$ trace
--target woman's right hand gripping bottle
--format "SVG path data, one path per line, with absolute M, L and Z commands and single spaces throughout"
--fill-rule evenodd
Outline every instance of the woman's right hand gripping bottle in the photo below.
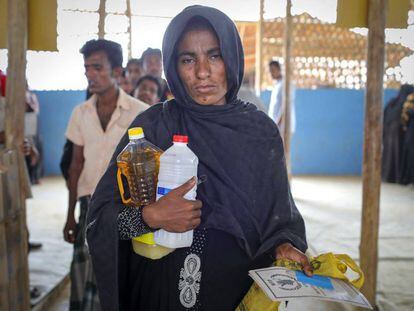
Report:
M 142 128 L 138 127 L 129 129 L 128 133 L 130 141 L 117 157 L 117 164 L 118 168 L 117 177 L 118 185 L 123 203 L 129 207 L 140 208 L 156 201 L 156 190 L 160 159 L 162 150 L 157 147 L 146 140 Z M 152 259 L 159 259 L 174 251 L 174 249 L 156 245 L 154 241 L 154 234 L 151 232 L 132 239 L 132 243 L 134 252 L 144 257 Z M 122 175 L 126 178 L 129 191 L 129 198 L 125 198 L 125 192 Z

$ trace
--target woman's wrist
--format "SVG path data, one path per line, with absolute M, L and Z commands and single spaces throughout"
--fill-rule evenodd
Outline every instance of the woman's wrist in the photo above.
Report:
M 284 238 L 286 239 L 279 240 L 277 244 L 276 245 L 275 250 L 276 252 L 278 248 L 285 244 L 287 244 L 287 243 L 292 245 L 293 246 L 292 242 L 288 239 Z
M 159 229 L 161 227 L 158 225 L 157 216 L 156 218 L 155 208 L 156 202 L 151 204 L 150 204 L 141 208 L 141 213 L 142 219 L 149 228 L 153 230 L 155 229 Z
M 277 246 L 275 250 L 276 259 L 279 258 L 285 258 L 286 254 L 289 250 L 289 249 L 294 247 L 293 246 L 289 241 L 284 241 Z

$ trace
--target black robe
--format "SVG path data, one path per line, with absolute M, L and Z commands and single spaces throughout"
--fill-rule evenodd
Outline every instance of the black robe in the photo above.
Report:
M 404 137 L 403 141 L 401 161 L 401 184 L 414 184 L 414 109 L 409 109 L 407 112 L 409 118 L 406 124 L 405 129 L 403 129 L 404 133 Z M 413 100 L 410 101 L 413 103 Z
M 223 13 L 213 8 L 197 6 L 187 8 L 173 19 L 167 29 L 163 43 L 163 60 L 168 83 L 175 99 L 151 107 L 134 120 L 130 127 L 142 126 L 147 139 L 164 150 L 171 146 L 173 134 L 189 135 L 189 146 L 199 158 L 198 175 L 205 175 L 205 181 L 197 190 L 197 198 L 203 202 L 201 226 L 196 230 L 205 230 L 210 237 L 221 236 L 226 245 L 216 246 L 211 238 L 207 248 L 208 260 L 204 266 L 210 268 L 206 271 L 213 277 L 215 269 L 219 269 L 220 256 L 225 256 L 230 263 L 224 271 L 236 282 L 228 286 L 240 287 L 234 297 L 246 289 L 246 284 L 237 280 L 240 275 L 247 281 L 247 267 L 256 260 L 265 257 L 267 252 L 273 253 L 276 246 L 288 241 L 304 252 L 307 247 L 304 223 L 291 195 L 286 169 L 282 140 L 276 125 L 266 114 L 260 111 L 252 104 L 240 101 L 236 97 L 243 77 L 244 57 L 241 41 L 234 23 Z M 118 145 L 109 167 L 99 183 L 90 203 L 87 235 L 102 306 L 107 310 L 118 310 L 118 290 L 128 297 L 118 285 L 118 281 L 125 278 L 125 272 L 121 266 L 118 272 L 118 265 L 127 257 L 128 247 L 124 248 L 119 244 L 117 218 L 122 206 L 116 181 L 116 156 L 128 142 L 126 134 Z M 226 95 L 226 104 L 221 106 L 206 106 L 195 103 L 186 92 L 176 70 L 176 46 L 184 30 L 194 16 L 201 16 L 209 22 L 217 36 L 226 70 L 228 91 Z M 163 258 L 161 262 L 152 262 L 151 267 L 167 262 L 174 274 L 179 273 L 179 266 L 170 267 L 182 251 L 178 250 Z M 201 292 L 211 291 L 203 301 L 212 300 L 213 290 L 220 290 L 219 301 L 222 296 L 225 305 L 225 288 L 202 285 Z M 243 268 L 236 273 L 230 271 L 231 262 L 237 263 L 240 257 Z M 145 260 L 134 257 L 132 270 Z M 158 282 L 159 274 L 147 278 L 148 282 Z M 211 280 L 205 273 L 202 282 Z M 143 290 L 145 283 L 134 287 Z

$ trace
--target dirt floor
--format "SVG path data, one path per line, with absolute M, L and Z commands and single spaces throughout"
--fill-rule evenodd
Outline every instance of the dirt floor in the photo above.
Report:
M 293 177 L 292 190 L 296 202 L 305 220 L 310 250 L 314 255 L 326 252 L 345 253 L 358 260 L 358 252 L 360 231 L 362 191 L 361 179 L 356 177 Z M 411 285 L 414 281 L 414 210 L 414 186 L 402 186 L 383 183 L 381 193 L 380 238 L 379 243 L 378 302 L 379 310 L 414 310 L 414 297 Z M 30 274 L 31 286 L 36 285 L 44 294 L 51 290 L 68 273 L 73 247 L 63 241 L 62 230 L 66 216 L 67 192 L 63 179 L 55 177 L 42 179 L 42 184 L 33 187 L 34 198 L 28 201 L 28 221 L 31 240 L 44 243 L 42 249 L 29 255 Z M 290 303 L 288 310 L 312 310 L 316 311 L 335 310 L 352 310 L 349 306 L 329 302 L 311 301 Z M 59 311 L 68 310 L 69 289 L 67 285 L 59 299 L 47 309 Z
M 362 186 L 360 178 L 352 177 L 313 177 L 298 177 L 293 179 L 292 191 L 297 204 L 305 220 L 307 227 L 308 241 L 312 252 L 318 254 L 326 252 L 343 253 L 349 254 L 353 259 L 358 260 L 359 254 L 362 196 Z M 414 282 L 414 186 L 403 186 L 383 183 L 381 190 L 380 226 L 379 241 L 379 258 L 377 296 L 377 302 L 380 310 L 414 310 L 414 296 L 412 286 Z

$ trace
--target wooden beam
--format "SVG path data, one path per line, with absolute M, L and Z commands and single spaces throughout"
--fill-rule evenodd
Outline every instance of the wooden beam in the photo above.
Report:
M 25 96 L 26 84 L 25 82 L 27 38 L 27 0 L 8 0 L 8 62 L 7 73 L 6 96 L 5 123 L 6 145 L 7 149 L 13 149 L 23 144 L 24 134 Z
M 362 291 L 371 304 L 375 307 L 376 297 L 377 271 L 378 261 L 378 242 L 379 220 L 380 193 L 381 183 L 381 162 L 383 103 L 383 82 L 385 50 L 384 46 L 385 40 L 385 29 L 387 0 L 369 0 L 368 25 L 369 25 L 368 40 L 367 65 L 367 80 L 365 98 L 365 120 L 364 139 L 363 162 L 363 197 L 360 251 L 360 265 L 365 274 L 365 282 Z
M 5 211 L 6 203 L 4 199 L 4 190 L 7 183 L 3 169 L 0 172 L 0 310 L 10 310 L 9 301 L 9 293 L 8 288 L 9 280 L 8 265 L 9 267 L 7 250 L 6 229 L 6 218 Z M 0 152 L 0 160 L 2 165 L 4 164 L 2 160 L 1 150 Z
M 129 36 L 128 47 L 128 59 L 131 59 L 132 57 L 132 23 L 131 4 L 131 0 L 126 0 L 127 7 L 126 12 L 127 18 L 128 16 L 128 29 L 127 31 Z
M 282 116 L 282 120 L 285 155 L 286 163 L 289 178 L 290 180 L 291 174 L 290 147 L 291 143 L 291 64 L 290 60 L 291 56 L 291 41 L 292 31 L 291 0 L 287 0 L 286 7 L 286 14 L 284 30 L 284 57 L 283 92 L 283 105 L 284 111 Z
M 257 24 L 256 35 L 256 46 L 255 51 L 256 49 L 255 70 L 255 83 L 256 95 L 260 95 L 262 85 L 263 77 L 263 51 L 262 47 L 263 41 L 263 27 L 264 21 L 263 23 L 264 9 L 264 0 L 259 0 L 260 2 L 259 20 Z
M 25 0 L 8 0 L 8 62 L 7 73 L 5 119 L 6 148 L 10 150 L 17 150 L 17 154 L 19 162 L 21 184 L 26 185 L 26 165 L 23 154 L 20 150 L 24 139 L 25 102 L 26 82 L 26 56 L 28 37 L 28 2 Z M 31 190 L 24 186 L 24 190 L 26 194 Z
M 106 0 L 100 0 L 99 8 L 98 11 L 99 15 L 98 30 L 98 38 L 100 39 L 104 39 L 105 33 L 105 27 L 106 9 Z
M 7 286 L 9 310 L 20 310 L 25 311 L 30 309 L 29 284 L 28 256 L 25 197 L 21 182 L 20 171 L 20 164 L 19 155 L 21 151 L 16 149 L 11 151 L 0 152 L 1 161 L 8 167 L 6 174 L 6 182 L 3 186 L 4 195 L 5 223 L 6 250 L 8 261 L 8 282 Z
M 23 145 L 24 131 L 26 76 L 25 78 L 28 23 L 28 0 L 8 0 L 8 58 L 6 96 L 5 122 L 6 150 L 0 153 L 2 165 L 7 168 L 2 185 L 3 198 L 4 230 L 6 245 L 8 272 L 8 282 L 7 286 L 8 298 L 8 305 L 10 310 L 30 310 L 28 261 L 27 256 L 27 237 L 25 204 L 26 178 L 24 174 L 26 169 L 21 146 Z

